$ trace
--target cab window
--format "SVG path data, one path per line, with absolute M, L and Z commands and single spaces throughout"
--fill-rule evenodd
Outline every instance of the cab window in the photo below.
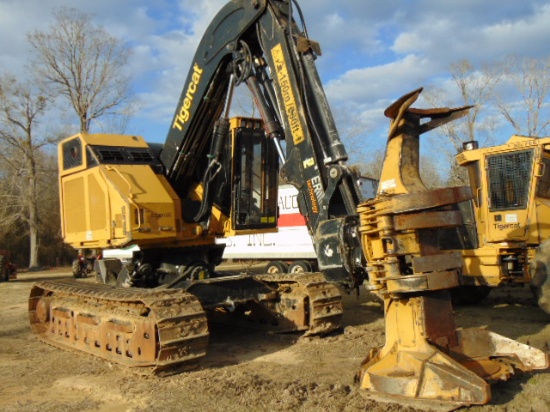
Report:
M 63 162 L 63 169 L 65 170 L 77 167 L 83 165 L 82 145 L 81 141 L 77 136 L 77 138 L 70 140 L 62 144 Z

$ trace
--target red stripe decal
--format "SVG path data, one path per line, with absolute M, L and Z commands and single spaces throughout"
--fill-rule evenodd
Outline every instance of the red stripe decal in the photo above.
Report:
M 306 225 L 306 221 L 304 217 L 300 214 L 298 213 L 293 213 L 289 214 L 282 214 L 279 216 L 278 223 L 279 228 L 280 227 L 297 226 L 304 226 Z

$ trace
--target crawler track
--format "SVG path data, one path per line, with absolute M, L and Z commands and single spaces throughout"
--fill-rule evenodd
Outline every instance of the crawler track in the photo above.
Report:
M 170 290 L 123 289 L 101 284 L 92 284 L 66 281 L 39 282 L 32 288 L 29 300 L 29 314 L 32 331 L 46 342 L 65 349 L 76 349 L 117 363 L 136 368 L 143 373 L 165 374 L 193 368 L 206 353 L 208 341 L 208 329 L 206 316 L 198 300 L 192 295 L 180 289 Z
M 208 327 L 206 314 L 196 296 L 182 289 L 159 289 L 117 288 L 109 285 L 79 282 L 74 280 L 37 282 L 32 289 L 29 300 L 29 315 L 32 331 L 47 343 L 66 349 L 73 349 L 133 368 L 144 374 L 163 374 L 174 373 L 195 367 L 206 354 L 208 342 Z M 336 286 L 327 282 L 321 274 L 262 275 L 254 277 L 264 289 L 253 300 L 243 299 L 252 314 L 243 318 L 224 317 L 224 322 L 245 322 L 247 326 L 277 332 L 304 331 L 306 335 L 325 334 L 339 328 L 343 310 L 340 291 Z M 217 313 L 215 304 L 209 311 L 211 317 Z
M 327 282 L 321 273 L 301 273 L 299 274 L 267 275 L 256 276 L 256 278 L 278 291 L 281 296 L 280 302 L 276 306 L 275 310 L 294 323 L 297 330 L 305 330 L 305 335 L 325 334 L 340 328 L 343 311 L 341 292 L 335 285 Z

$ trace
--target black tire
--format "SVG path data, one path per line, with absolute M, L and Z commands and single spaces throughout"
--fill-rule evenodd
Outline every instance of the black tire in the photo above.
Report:
M 268 263 L 265 269 L 266 273 L 273 274 L 277 274 L 288 273 L 288 271 L 289 267 L 287 263 L 280 261 L 273 261 Z
M 78 259 L 74 259 L 72 263 L 72 269 L 73 277 L 76 278 L 82 278 L 82 272 L 80 267 L 80 263 Z
M 306 261 L 301 260 L 297 260 L 290 264 L 288 268 L 288 273 L 299 273 L 312 272 L 312 267 L 310 263 Z
M 485 299 L 490 293 L 493 288 L 487 286 L 464 285 L 450 289 L 452 303 L 455 305 L 470 305 L 478 303 Z
M 91 260 L 86 263 L 85 272 L 85 276 L 87 276 L 92 273 L 94 272 L 94 265 L 95 259 L 93 260 Z
M 548 275 L 550 264 L 550 239 L 547 239 L 537 248 L 534 259 L 530 263 L 530 270 L 531 278 L 530 287 L 537 301 L 538 306 L 547 313 L 550 314 L 550 276 Z

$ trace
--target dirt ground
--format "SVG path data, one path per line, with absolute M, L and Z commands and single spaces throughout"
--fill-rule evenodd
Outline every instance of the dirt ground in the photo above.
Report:
M 248 411 L 413 411 L 417 409 L 393 404 L 377 403 L 362 396 L 353 382 L 353 377 L 370 348 L 384 344 L 382 307 L 365 292 L 360 298 L 348 295 L 345 299 L 345 313 L 342 331 L 326 337 L 303 338 L 296 334 L 271 335 L 255 331 L 229 329 L 216 325 L 212 327 L 208 354 L 203 360 L 199 369 L 164 378 L 139 376 L 123 367 L 83 354 L 63 351 L 42 343 L 30 333 L 27 315 L 27 297 L 34 280 L 71 276 L 67 271 L 18 274 L 18 279 L 0 285 L 0 411 L 95 411 Z M 493 331 L 547 351 L 550 340 L 550 317 L 535 307 L 529 290 L 503 288 L 493 292 L 487 300 L 478 306 L 456 308 L 456 321 L 460 327 L 486 326 Z M 510 380 L 492 386 L 493 398 L 489 405 L 462 408 L 469 411 L 550 411 L 550 371 L 517 375 Z

